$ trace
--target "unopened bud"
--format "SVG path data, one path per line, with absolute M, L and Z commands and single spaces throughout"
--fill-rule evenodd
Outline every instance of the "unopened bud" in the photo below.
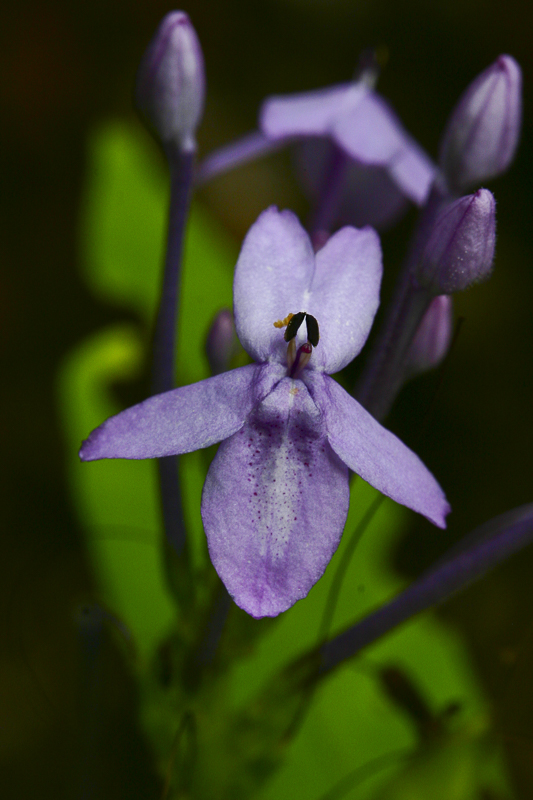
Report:
M 513 158 L 520 134 L 522 101 L 521 96 L 521 69 L 511 56 L 502 55 L 473 81 L 463 94 L 449 120 L 441 143 L 440 164 L 451 190 L 459 194 L 504 172 L 509 166 Z
M 439 295 L 432 300 L 423 318 L 409 347 L 406 366 L 406 374 L 410 377 L 438 366 L 448 351 L 452 337 L 453 309 L 452 298 L 446 295 Z
M 484 280 L 489 277 L 491 271 L 495 246 L 495 201 L 491 192 L 485 189 L 479 189 L 475 194 L 463 197 L 448 205 L 438 214 L 414 276 L 420 285 L 435 295 L 450 294 L 467 288 L 474 283 Z
M 195 133 L 203 111 L 205 88 L 204 64 L 200 43 L 187 15 L 183 12 L 174 11 L 165 16 L 144 55 L 138 71 L 136 91 L 136 102 L 139 109 L 155 129 L 164 145 L 176 144 L 182 152 L 195 150 Z
M 238 348 L 238 340 L 236 334 L 233 316 L 232 312 L 228 309 L 223 309 L 216 316 L 212 324 L 208 334 L 205 347 L 210 369 L 212 375 L 217 375 L 230 369 L 230 363 Z

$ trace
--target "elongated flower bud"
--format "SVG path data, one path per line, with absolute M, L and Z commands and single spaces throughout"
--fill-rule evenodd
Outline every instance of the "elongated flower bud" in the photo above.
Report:
M 414 276 L 420 285 L 435 295 L 450 294 L 465 289 L 474 283 L 488 278 L 491 272 L 495 245 L 495 201 L 491 192 L 485 189 L 480 189 L 475 194 L 463 197 L 444 208 L 437 217 Z
M 204 64 L 201 48 L 195 31 L 188 17 L 184 12 L 174 11 L 164 17 L 141 62 L 137 76 L 136 101 L 138 107 L 156 131 L 164 145 L 175 143 L 181 152 L 195 150 L 195 133 L 203 111 L 205 88 Z
M 439 295 L 433 299 L 424 316 L 409 347 L 406 366 L 406 377 L 410 377 L 438 366 L 448 351 L 450 345 L 452 333 L 453 311 L 452 298 L 446 295 Z
M 518 141 L 521 124 L 521 69 L 511 56 L 502 55 L 473 81 L 462 96 L 450 118 L 442 140 L 440 156 L 440 165 L 452 190 L 458 194 L 504 172 L 512 161 Z

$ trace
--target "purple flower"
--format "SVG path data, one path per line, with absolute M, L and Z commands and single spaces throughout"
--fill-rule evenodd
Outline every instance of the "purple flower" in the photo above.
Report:
M 367 79 L 304 93 L 266 98 L 259 112 L 259 130 L 208 155 L 200 165 L 196 181 L 201 183 L 238 165 L 292 143 L 299 144 L 299 170 L 306 187 L 315 199 L 332 192 L 328 182 L 334 179 L 335 209 L 338 213 L 335 218 L 358 225 L 367 224 L 386 226 L 397 218 L 406 205 L 406 198 L 421 206 L 426 200 L 436 172 L 436 167 L 422 149 L 406 131 L 390 105 L 371 88 Z
M 351 159 L 363 167 L 378 167 L 385 170 L 392 183 L 407 197 L 417 204 L 425 203 L 436 169 L 429 158 L 411 136 L 407 133 L 390 105 L 362 80 L 315 91 L 287 96 L 271 97 L 264 102 L 260 111 L 259 128 L 269 141 L 308 137 L 328 137 Z
M 391 498 L 423 514 L 441 528 L 450 508 L 439 485 L 417 456 L 372 417 L 328 375 L 345 367 L 362 349 L 378 306 L 382 268 L 379 240 L 373 229 L 342 228 L 315 254 L 308 236 L 293 213 L 270 208 L 252 226 L 243 244 L 234 279 L 235 324 L 240 341 L 256 363 L 151 398 L 111 418 L 93 432 L 79 451 L 83 461 L 104 458 L 152 458 L 187 452 L 222 442 L 206 477 L 202 501 L 202 515 L 212 562 L 235 602 L 254 617 L 275 616 L 306 595 L 324 571 L 339 543 L 349 507 L 349 468 Z

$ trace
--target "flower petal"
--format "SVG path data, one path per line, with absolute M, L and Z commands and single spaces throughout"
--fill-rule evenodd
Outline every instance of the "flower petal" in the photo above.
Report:
M 314 255 L 310 239 L 294 214 L 288 210 L 280 212 L 273 206 L 262 213 L 250 229 L 244 241 L 236 267 L 234 282 L 234 309 L 237 334 L 244 348 L 257 361 L 277 360 L 285 364 L 287 346 L 279 329 L 274 327 L 274 322 L 305 309 L 302 305 L 305 294 L 311 284 L 314 268 Z
M 308 235 L 293 213 L 271 207 L 261 214 L 246 236 L 237 264 L 234 283 L 234 304 L 236 331 L 243 346 L 258 361 L 274 360 L 285 364 L 287 347 L 282 331 L 274 326 L 274 322 L 284 318 L 290 313 L 306 311 L 317 318 L 322 338 L 312 357 L 313 368 L 332 372 L 338 371 L 357 355 L 367 338 L 379 301 L 379 288 L 382 274 L 381 251 L 378 235 L 370 228 L 359 230 L 347 227 L 337 232 L 315 256 Z M 305 341 L 305 326 L 301 326 L 298 341 Z
M 194 451 L 220 441 L 232 435 L 241 428 L 252 408 L 265 397 L 285 371 L 277 365 L 265 365 L 259 366 L 254 364 L 230 371 L 206 380 L 151 397 L 109 419 L 93 431 L 81 447 L 80 457 L 84 462 L 105 458 L 121 458 L 136 459 L 160 457 Z
M 301 308 L 315 316 L 319 324 L 321 339 L 312 356 L 312 367 L 330 373 L 337 372 L 349 363 L 361 350 L 369 334 L 379 303 L 379 293 L 382 274 L 382 258 L 379 238 L 376 232 L 368 227 L 361 229 L 345 227 L 333 235 L 316 255 L 316 266 L 310 290 Z
M 301 136 L 318 136 L 332 133 L 333 122 L 348 109 L 355 107 L 370 90 L 363 84 L 353 84 L 347 83 L 315 91 L 284 96 L 276 96 L 266 99 L 260 110 L 259 125 L 262 132 L 271 139 Z
M 422 514 L 439 527 L 445 528 L 445 516 L 450 511 L 450 507 L 440 486 L 418 457 L 395 436 L 383 427 L 333 379 L 315 372 L 307 372 L 304 379 L 316 404 L 324 414 L 330 445 L 347 466 L 380 491 L 400 503 Z
M 379 95 L 369 92 L 351 112 L 339 116 L 334 125 L 332 132 L 334 140 L 354 159 L 369 165 L 380 165 L 386 167 L 407 197 L 420 204 L 426 200 L 436 169 L 429 158 L 404 128 L 393 110 Z
M 202 515 L 212 562 L 236 603 L 254 617 L 275 616 L 305 596 L 323 573 L 339 542 L 348 512 L 349 492 L 346 468 L 327 443 L 322 417 L 301 381 L 286 378 L 265 398 L 238 433 L 221 444 L 207 475 L 202 501 Z

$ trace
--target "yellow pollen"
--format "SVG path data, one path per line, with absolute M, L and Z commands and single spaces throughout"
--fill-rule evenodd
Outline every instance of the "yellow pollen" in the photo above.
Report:
M 273 323 L 274 327 L 279 328 L 283 328 L 287 326 L 294 315 L 293 313 L 289 313 L 283 320 L 279 320 Z

